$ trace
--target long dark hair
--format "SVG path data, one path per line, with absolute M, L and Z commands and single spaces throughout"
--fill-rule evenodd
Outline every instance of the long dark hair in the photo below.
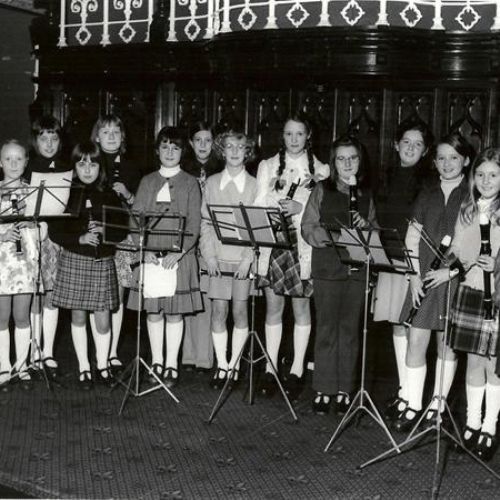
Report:
M 213 146 L 207 161 L 203 166 L 207 177 L 223 170 L 224 167 L 222 162 L 217 159 L 214 149 L 216 134 L 214 128 L 208 122 L 200 120 L 190 125 L 188 132 L 188 137 L 190 141 L 194 141 L 194 137 L 198 132 L 205 131 L 210 132 L 213 140 Z M 200 163 L 197 159 L 194 151 L 191 145 L 188 146 L 185 157 L 181 166 L 184 171 L 196 177 L 199 177 L 201 173 L 201 167 Z
M 452 147 L 458 153 L 465 158 L 469 158 L 469 164 L 463 168 L 463 174 L 467 175 L 472 164 L 473 164 L 476 154 L 475 150 L 469 142 L 458 132 L 454 132 L 444 136 L 437 142 L 436 149 L 436 155 L 437 153 L 437 148 L 442 144 L 446 144 Z
M 74 171 L 74 179 L 76 182 L 85 186 L 87 186 L 78 179 L 76 172 L 76 164 L 83 158 L 89 158 L 91 161 L 99 164 L 99 174 L 96 180 L 88 187 L 94 187 L 101 192 L 104 191 L 107 185 L 107 179 L 105 170 L 101 156 L 99 147 L 96 144 L 89 140 L 76 144 L 71 153 L 71 161 Z
M 45 132 L 53 134 L 58 136 L 60 142 L 59 143 L 58 149 L 54 157 L 56 157 L 60 154 L 62 147 L 62 134 L 63 136 L 62 128 L 60 123 L 57 119 L 52 116 L 48 115 L 44 115 L 34 120 L 31 126 L 31 145 L 35 153 L 40 157 L 40 154 L 37 143 L 37 138 Z

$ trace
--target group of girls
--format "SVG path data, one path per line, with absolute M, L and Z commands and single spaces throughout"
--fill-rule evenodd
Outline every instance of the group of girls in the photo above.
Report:
M 260 394 L 272 397 L 277 387 L 272 371 L 281 370 L 279 359 L 286 297 L 291 297 L 293 316 L 293 359 L 289 369 L 282 373 L 285 389 L 293 401 L 304 388 L 304 364 L 311 331 L 311 298 L 314 292 L 316 323 L 314 347 L 313 410 L 318 413 L 347 411 L 356 388 L 362 314 L 365 297 L 365 266 L 344 264 L 333 246 L 343 227 L 397 229 L 406 242 L 414 272 L 404 274 L 379 272 L 373 303 L 373 320 L 391 322 L 400 387 L 385 414 L 399 432 L 409 430 L 419 420 L 430 426 L 443 411 L 456 369 L 456 351 L 468 352 L 466 384 L 467 420 L 462 440 L 481 457 L 489 460 L 497 447 L 496 427 L 500 406 L 500 380 L 496 372 L 498 319 L 484 320 L 484 279 L 491 279 L 500 242 L 500 149 L 488 148 L 478 155 L 458 132 L 441 138 L 434 149 L 432 134 L 420 120 L 410 120 L 400 125 L 395 142 L 398 163 L 388 171 L 387 184 L 374 194 L 367 187 L 365 150 L 354 137 L 343 137 L 333 142 L 329 166 L 320 162 L 312 152 L 310 123 L 298 113 L 284 122 L 281 148 L 276 155 L 259 163 L 256 179 L 245 168 L 255 156 L 255 143 L 241 131 L 229 130 L 215 136 L 207 123 L 195 123 L 187 137 L 176 127 L 164 127 L 155 138 L 158 169 L 140 179 L 140 170 L 126 161 L 124 124 L 113 114 L 97 121 L 90 139 L 74 147 L 70 166 L 74 176 L 66 211 L 75 217 L 69 225 L 64 219 L 48 221 L 48 231 L 29 222 L 0 224 L 0 388 L 15 374 L 25 389 L 30 386 L 30 306 L 35 349 L 31 348 L 33 366 L 43 366 L 54 379 L 59 368 L 52 354 L 59 307 L 70 309 L 72 338 L 79 366 L 78 384 L 88 390 L 95 379 L 109 385 L 122 366 L 117 352 L 126 288 L 130 288 L 127 307 L 145 309 L 152 357 L 151 379 L 173 387 L 180 379 L 179 362 L 209 369 L 216 362 L 210 385 L 218 389 L 228 380 L 233 386 L 240 380 L 239 359 L 248 335 L 248 298 L 255 288 L 263 288 L 266 302 L 265 337 L 269 359 L 259 385 Z M 291 247 L 261 250 L 258 262 L 251 248 L 223 243 L 218 238 L 210 216 L 210 206 L 240 204 L 279 208 L 287 221 Z M 33 125 L 33 154 L 30 161 L 24 148 L 14 140 L 2 145 L 0 160 L 4 175 L 2 209 L 8 213 L 13 191 L 20 197 L 29 185 L 30 173 L 69 170 L 57 160 L 61 145 L 61 127 L 53 118 L 43 118 Z M 158 297 L 142 297 L 139 284 L 140 267 L 134 265 L 135 253 L 120 248 L 120 241 L 137 244 L 136 233 L 127 234 L 128 219 L 122 207 L 138 212 L 181 215 L 186 222 L 182 248 L 174 249 L 177 240 L 170 217 L 160 217 L 147 244 L 161 251 L 145 251 L 144 263 L 172 272 L 176 281 L 175 292 Z M 426 353 L 433 330 L 436 334 L 438 351 L 432 400 L 423 416 L 423 394 L 427 370 Z M 491 222 L 491 255 L 481 255 L 480 215 Z M 452 243 L 445 262 L 436 269 L 432 244 L 438 246 L 445 236 Z M 93 375 L 88 357 L 87 318 L 92 328 L 97 372 Z M 448 281 L 452 295 L 451 325 L 448 344 L 442 341 L 446 323 Z M 11 367 L 9 324 L 12 309 L 15 326 L 16 362 Z M 104 205 L 116 219 L 113 228 L 105 231 L 102 223 Z M 37 249 L 41 248 L 42 286 L 37 288 Z M 231 309 L 233 326 L 229 351 L 228 316 Z M 17 241 L 22 240 L 26 252 L 16 253 Z M 351 202 L 353 189 L 358 203 L 353 213 Z

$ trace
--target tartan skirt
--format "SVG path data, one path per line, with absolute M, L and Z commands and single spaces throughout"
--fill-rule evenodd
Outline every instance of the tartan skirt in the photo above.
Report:
M 204 309 L 199 284 L 198 264 L 195 256 L 193 252 L 185 254 L 178 262 L 177 279 L 177 285 L 175 293 L 172 297 L 146 298 L 142 299 L 142 309 L 149 313 L 180 314 L 187 314 L 196 312 Z M 134 280 L 130 292 L 127 307 L 133 310 L 139 310 L 139 266 L 134 269 Z
M 117 280 L 113 257 L 108 257 L 98 260 L 91 257 L 78 254 L 63 249 L 59 258 L 52 302 L 53 306 L 70 309 L 93 311 L 106 311 L 116 309 L 119 303 Z
M 484 321 L 484 308 L 483 304 L 484 292 L 480 290 L 473 289 L 464 285 L 460 285 L 454 301 L 451 312 L 451 317 L 450 346 L 454 349 L 484 356 L 496 356 L 496 352 L 498 336 L 498 310 L 494 309 L 494 320 L 490 321 Z

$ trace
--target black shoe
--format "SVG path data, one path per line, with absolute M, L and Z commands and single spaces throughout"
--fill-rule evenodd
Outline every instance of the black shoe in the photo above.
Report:
M 57 364 L 56 360 L 52 357 L 45 357 L 42 362 L 45 372 L 49 381 L 53 381 L 59 378 L 58 364 Z M 48 362 L 53 362 L 50 364 L 46 363 Z M 55 367 L 54 365 L 53 363 L 55 363 Z
M 294 374 L 290 373 L 285 381 L 284 380 L 285 391 L 291 402 L 292 401 L 298 401 L 299 397 L 303 390 L 304 384 L 304 376 L 300 377 Z
M 350 396 L 347 393 L 339 392 L 335 397 L 333 401 L 334 408 L 337 415 L 344 415 L 348 410 L 351 404 Z
M 110 357 L 108 361 L 109 368 L 111 371 L 112 375 L 116 378 L 120 377 L 123 373 L 124 368 L 122 363 L 118 357 Z
M 385 412 L 384 417 L 387 421 L 394 422 L 399 416 L 408 406 L 408 401 L 403 399 L 397 396 L 389 402 L 386 407 L 386 411 Z M 400 405 L 404 405 L 403 410 L 399 409 Z
M 473 452 L 482 460 L 486 462 L 490 461 L 493 457 L 498 447 L 498 441 L 497 437 L 490 434 L 486 432 L 480 432 L 477 444 Z
M 260 381 L 259 386 L 258 392 L 262 395 L 268 397 L 273 397 L 277 390 L 277 383 L 272 373 L 265 372 Z
M 5 393 L 10 392 L 12 388 L 11 381 L 11 371 L 0 371 L 0 392 Z
M 228 371 L 228 375 L 227 376 L 229 379 L 229 386 L 231 389 L 235 389 L 239 386 L 240 382 L 240 371 L 236 369 L 233 369 Z
M 315 413 L 321 415 L 327 414 L 329 411 L 331 399 L 330 396 L 321 393 L 317 393 L 313 399 L 312 404 L 312 408 Z
M 174 387 L 178 384 L 179 380 L 179 373 L 177 369 L 171 367 L 167 367 L 164 372 L 163 379 L 164 384 L 169 388 L 173 388 Z
M 32 390 L 33 386 L 33 380 L 29 371 L 29 370 L 26 369 L 18 373 L 18 378 L 17 382 L 19 386 L 22 390 L 27 391 Z
M 399 416 L 393 423 L 393 427 L 396 431 L 401 432 L 406 432 L 413 428 L 419 419 L 422 413 L 422 410 L 415 410 L 409 407 L 407 407 Z
M 463 429 L 462 438 L 462 442 L 465 448 L 466 448 L 470 451 L 474 451 L 477 445 L 480 433 L 480 429 L 475 430 L 467 426 Z M 463 452 L 463 448 L 459 447 L 457 443 L 455 443 L 455 449 L 459 452 Z M 470 437 L 465 437 L 467 433 Z
M 213 377 L 209 382 L 210 387 L 216 390 L 222 389 L 225 383 L 228 373 L 227 369 L 217 368 L 214 373 Z
M 78 386 L 82 391 L 89 391 L 93 388 L 93 384 L 91 372 L 89 371 L 83 371 L 79 373 Z
M 103 369 L 98 369 L 96 375 L 96 382 L 100 384 L 101 385 L 109 387 L 113 387 L 115 383 L 115 381 L 110 368 L 105 368 Z
M 154 363 L 151 368 L 153 372 L 160 380 L 162 379 L 164 374 L 164 370 L 163 365 L 162 365 L 158 363 Z M 155 385 L 159 384 L 159 382 L 155 376 L 153 376 L 150 372 L 148 380 L 151 385 Z

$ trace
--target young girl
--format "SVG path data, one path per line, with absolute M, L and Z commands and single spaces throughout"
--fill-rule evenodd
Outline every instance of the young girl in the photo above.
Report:
M 312 294 L 311 269 L 311 247 L 301 238 L 300 225 L 304 208 L 315 182 L 327 178 L 329 174 L 329 166 L 319 162 L 313 155 L 310 144 L 311 129 L 307 120 L 302 115 L 295 115 L 286 120 L 283 130 L 283 147 L 275 156 L 260 163 L 257 178 L 257 195 L 256 204 L 264 206 L 279 206 L 290 221 L 291 236 L 294 242 L 291 250 L 262 249 L 258 272 L 262 276 L 261 285 L 265 286 L 266 306 L 265 333 L 267 350 L 275 369 L 277 364 L 282 335 L 282 318 L 286 296 L 291 296 L 295 322 L 293 335 L 294 355 L 290 373 L 286 375 L 285 386 L 291 398 L 295 400 L 302 388 L 305 356 L 311 329 L 310 298 Z M 261 394 L 272 396 L 276 390 L 276 384 L 270 366 L 266 366 L 266 372 L 260 386 Z M 292 200 L 287 195 L 292 185 L 299 183 Z
M 218 388 L 223 385 L 229 370 L 234 370 L 231 379 L 235 382 L 239 380 L 239 367 L 238 356 L 248 336 L 248 309 L 247 304 L 250 288 L 250 281 L 248 275 L 253 259 L 253 250 L 248 247 L 224 244 L 220 242 L 211 223 L 208 205 L 214 204 L 237 205 L 241 203 L 252 206 L 256 195 L 256 180 L 245 170 L 245 163 L 253 157 L 254 144 L 243 133 L 229 131 L 217 136 L 215 144 L 217 153 L 225 160 L 225 168 L 222 173 L 218 173 L 207 179 L 203 200 L 200 250 L 210 275 L 207 295 L 212 301 L 212 314 L 211 327 L 217 362 L 217 369 L 211 382 L 212 388 Z M 227 360 L 228 333 L 226 324 L 230 300 L 232 303 L 232 312 L 234 324 L 232 338 L 231 361 Z M 224 273 L 232 273 L 233 277 L 228 276 Z
M 467 406 L 467 418 L 463 436 L 464 444 L 484 460 L 491 460 L 498 445 L 496 431 L 498 416 L 500 409 L 500 377 L 495 373 L 498 333 L 498 311 L 494 311 L 494 321 L 484 321 L 484 271 L 491 273 L 494 267 L 494 261 L 500 246 L 500 148 L 488 148 L 480 153 L 472 168 L 469 185 L 470 189 L 469 196 L 462 205 L 455 229 L 455 235 L 451 250 L 460 260 L 466 270 L 465 279 L 460 285 L 452 307 L 450 345 L 453 349 L 467 352 L 466 390 Z M 489 219 L 491 224 L 490 234 L 491 248 L 491 256 L 480 255 L 481 240 L 480 219 L 483 223 Z M 485 410 L 482 416 L 483 400 Z
M 45 238 L 42 243 L 41 268 L 43 287 L 43 295 L 36 297 L 32 305 L 31 323 L 34 337 L 38 349 L 44 349 L 40 352 L 31 352 L 35 367 L 42 363 L 48 376 L 52 379 L 56 379 L 58 375 L 58 364 L 53 355 L 53 350 L 58 320 L 59 311 L 52 303 L 52 295 L 58 260 L 61 248 L 49 238 Z M 62 146 L 62 130 L 59 121 L 51 116 L 43 116 L 33 122 L 31 130 L 32 142 L 32 153 L 24 176 L 29 183 L 33 173 L 58 173 L 72 170 L 59 158 Z M 40 313 L 43 307 L 43 314 Z
M 28 370 L 28 356 L 30 348 L 30 308 L 32 296 L 35 290 L 38 267 L 38 251 L 37 230 L 25 222 L 5 222 L 0 224 L 0 386 L 4 390 L 12 375 L 12 368 L 10 360 L 10 343 L 9 322 L 12 313 L 15 326 L 15 346 L 16 358 L 15 367 L 22 389 L 31 389 L 31 376 Z M 15 140 L 9 140 L 2 145 L 0 151 L 0 163 L 4 178 L 0 183 L 0 212 L 2 216 L 15 215 L 22 211 L 23 199 L 27 194 L 28 185 L 21 177 L 27 165 L 27 156 L 25 148 Z
M 179 129 L 172 127 L 164 127 L 158 134 L 155 144 L 160 163 L 160 169 L 144 177 L 141 181 L 133 206 L 134 211 L 142 211 L 171 214 L 178 214 L 186 218 L 184 243 L 180 252 L 168 251 L 165 256 L 146 251 L 145 262 L 162 265 L 166 269 L 173 269 L 177 266 L 177 286 L 174 296 L 155 298 L 145 298 L 142 305 L 147 312 L 147 323 L 152 355 L 153 370 L 158 377 L 163 376 L 166 386 L 173 387 L 178 381 L 178 355 L 182 340 L 183 328 L 182 316 L 202 309 L 201 295 L 199 289 L 198 267 L 195 250 L 200 228 L 201 193 L 197 180 L 192 176 L 182 171 L 180 165 L 182 154 L 185 148 L 185 141 Z M 149 235 L 148 244 L 160 247 L 170 248 L 177 240 L 177 236 L 163 235 Z M 138 289 L 136 285 L 131 291 L 129 298 L 129 307 L 137 310 L 139 303 Z M 155 225 L 155 229 L 162 230 L 173 229 L 172 222 L 164 218 Z M 164 338 L 166 343 L 166 359 L 163 358 Z
M 211 316 L 210 301 L 206 293 L 202 293 L 204 310 L 192 315 L 185 315 L 184 320 L 185 329 L 184 333 L 182 361 L 184 365 L 193 365 L 201 369 L 210 369 L 213 364 L 213 345 L 210 327 Z M 213 152 L 213 132 L 210 126 L 205 122 L 197 122 L 189 129 L 189 144 L 191 148 L 191 154 L 186 156 L 181 168 L 186 172 L 196 177 L 203 193 L 209 177 L 222 170 L 223 165 Z M 200 259 L 200 269 L 207 270 L 204 261 Z
M 122 204 L 115 192 L 108 187 L 104 170 L 100 164 L 99 150 L 95 144 L 89 141 L 76 145 L 72 153 L 71 160 L 75 170 L 75 179 L 72 185 L 66 211 L 78 215 L 76 219 L 59 219 L 49 226 L 49 236 L 63 248 L 59 259 L 54 287 L 53 302 L 55 306 L 71 310 L 71 328 L 72 338 L 79 365 L 78 385 L 84 390 L 92 389 L 92 377 L 88 354 L 88 345 L 86 326 L 87 312 L 94 312 L 96 327 L 93 331 L 97 369 L 96 377 L 98 382 L 107 385 L 112 384 L 112 375 L 109 369 L 109 355 L 111 338 L 110 327 L 110 312 L 118 306 L 118 291 L 116 274 L 113 257 L 116 246 L 102 243 L 104 229 L 102 225 L 104 206 L 118 207 Z M 118 242 L 126 236 L 126 230 L 108 228 L 106 230 L 106 239 Z M 127 218 L 108 211 L 106 220 L 119 224 L 126 224 Z
M 330 178 L 317 184 L 308 200 L 302 220 L 302 236 L 313 247 L 312 256 L 312 273 L 317 324 L 314 348 L 314 361 L 313 388 L 316 392 L 312 405 L 316 413 L 328 413 L 331 395 L 335 395 L 335 405 L 338 413 L 345 413 L 350 405 L 350 396 L 356 387 L 356 370 L 359 352 L 361 319 L 364 301 L 365 281 L 365 273 L 363 268 L 354 270 L 340 261 L 336 250 L 330 245 L 330 238 L 322 224 L 327 223 L 334 225 L 339 221 L 349 227 L 350 183 L 354 175 L 357 180 L 356 185 L 360 185 L 363 175 L 363 149 L 359 141 L 353 138 L 338 139 L 332 147 L 331 174 Z M 376 224 L 374 206 L 370 194 L 364 190 L 358 189 L 357 197 L 359 210 L 354 217 L 354 227 L 366 228 Z
M 396 136 L 395 147 L 398 154 L 398 161 L 397 166 L 388 172 L 388 185 L 384 192 L 377 195 L 377 216 L 380 227 L 385 228 L 396 229 L 402 239 L 406 233 L 408 220 L 411 216 L 412 205 L 428 173 L 425 163 L 425 157 L 433 141 L 432 133 L 423 122 L 417 119 L 410 119 L 399 126 Z M 374 321 L 389 321 L 392 325 L 393 341 L 399 380 L 399 393 L 389 402 L 385 416 L 393 421 L 405 408 L 408 400 L 406 375 L 407 329 L 400 321 L 401 311 L 408 289 L 407 277 L 401 274 L 380 272 L 375 293 L 374 313 L 373 317 Z
M 401 323 L 405 322 L 413 306 L 419 307 L 409 329 L 408 342 L 406 357 L 406 373 L 408 405 L 394 423 L 395 428 L 402 431 L 409 430 L 416 421 L 422 411 L 422 398 L 427 369 L 426 354 L 432 330 L 437 332 L 436 338 L 438 355 L 436 367 L 432 406 L 425 416 L 424 424 L 428 425 L 434 423 L 438 408 L 443 412 L 445 406 L 439 405 L 440 375 L 444 364 L 442 391 L 441 396 L 446 399 L 452 384 L 456 367 L 456 357 L 452 350 L 443 345 L 443 333 L 445 322 L 447 299 L 447 283 L 450 271 L 446 268 L 435 271 L 429 270 L 435 256 L 421 236 L 422 230 L 438 247 L 445 236 L 452 238 L 460 206 L 468 192 L 468 185 L 464 170 L 473 158 L 473 149 L 459 133 L 453 133 L 441 139 L 437 146 L 434 163 L 441 179 L 421 191 L 416 200 L 413 211 L 413 222 L 406 233 L 406 245 L 413 259 L 416 274 L 410 276 L 410 286 L 400 319 Z M 458 280 L 454 280 L 451 294 L 453 298 Z M 424 293 L 424 285 L 428 291 Z
M 123 122 L 117 115 L 109 114 L 98 119 L 94 125 L 91 135 L 91 140 L 99 147 L 102 163 L 109 185 L 120 198 L 124 207 L 132 206 L 134 199 L 134 194 L 137 190 L 141 177 L 141 171 L 126 155 L 126 136 Z M 109 362 L 116 375 L 121 371 L 122 363 L 118 356 L 118 348 L 123 318 L 123 305 L 125 288 L 130 288 L 132 283 L 132 276 L 131 265 L 133 258 L 133 252 L 118 249 L 115 254 L 115 263 L 119 288 L 119 304 L 117 308 L 112 314 L 112 337 Z M 95 329 L 95 323 L 93 315 L 91 315 L 91 326 Z

